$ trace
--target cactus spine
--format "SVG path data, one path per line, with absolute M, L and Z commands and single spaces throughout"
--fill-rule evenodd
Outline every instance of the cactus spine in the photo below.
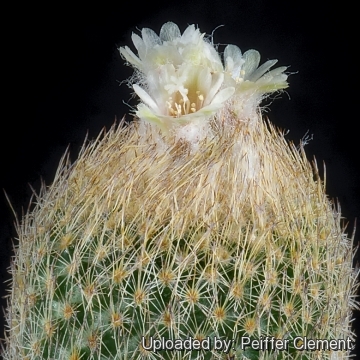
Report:
M 282 133 L 263 121 L 258 110 L 252 111 L 266 90 L 285 87 L 282 71 L 274 69 L 270 80 L 255 77 L 233 84 L 224 76 L 211 75 L 209 87 L 201 89 L 197 96 L 208 96 L 208 104 L 190 104 L 197 118 L 186 113 L 186 101 L 169 103 L 165 113 L 159 115 L 161 101 L 149 95 L 158 85 L 148 83 L 147 92 L 138 86 L 134 88 L 143 101 L 138 108 L 139 121 L 126 126 L 122 123 L 101 134 L 98 139 L 84 146 L 76 162 L 72 166 L 64 155 L 52 185 L 42 190 L 32 211 L 26 214 L 18 226 L 19 243 L 11 270 L 13 278 L 7 314 L 9 329 L 4 359 L 59 359 L 63 360 L 100 359 L 338 359 L 346 357 L 350 351 L 299 351 L 291 340 L 299 336 L 315 339 L 353 339 L 350 324 L 351 310 L 356 304 L 354 297 L 356 275 L 352 269 L 352 243 L 341 226 L 340 217 L 327 197 L 316 168 L 310 165 L 303 151 L 286 142 Z M 154 351 L 148 348 L 154 339 L 211 339 L 211 349 Z M 271 337 L 290 340 L 286 350 L 241 348 L 240 339 L 246 336 L 252 340 Z M 160 34 L 163 47 L 186 42 L 185 32 L 180 38 L 173 23 L 167 23 Z M 123 50 L 124 57 L 145 73 L 148 58 L 140 56 L 141 47 L 149 34 L 144 32 L 142 45 L 137 42 L 140 59 Z M 227 50 L 228 72 L 235 71 L 237 61 L 251 72 L 233 47 Z M 228 353 L 214 349 L 214 338 L 233 340 Z M 207 81 L 208 73 L 195 76 Z M 191 52 L 185 43 L 183 55 Z M 248 97 L 258 91 L 260 98 Z M 173 92 L 183 95 L 179 86 Z M 168 119 L 178 124 L 168 126 Z M 185 94 L 190 99 L 191 89 Z

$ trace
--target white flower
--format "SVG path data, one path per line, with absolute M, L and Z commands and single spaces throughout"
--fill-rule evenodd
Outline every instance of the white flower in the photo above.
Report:
M 249 50 L 242 54 L 240 49 L 234 45 L 228 45 L 224 51 L 224 59 L 226 79 L 225 82 L 228 86 L 231 85 L 235 87 L 235 92 L 233 96 L 232 109 L 234 113 L 241 118 L 245 119 L 249 119 L 253 117 L 252 115 L 257 112 L 260 102 L 269 94 L 288 87 L 287 76 L 284 72 L 287 67 L 281 67 L 270 70 L 271 67 L 277 63 L 277 60 L 269 60 L 260 66 L 260 55 L 258 51 L 254 50 Z
M 136 115 L 141 119 L 158 125 L 165 131 L 180 125 L 188 127 L 190 123 L 204 124 L 221 109 L 225 106 L 232 106 L 235 113 L 241 117 L 248 117 L 256 111 L 258 105 L 265 94 L 287 87 L 285 67 L 269 70 L 278 60 L 269 60 L 259 67 L 260 59 L 259 53 L 253 49 L 242 54 L 239 48 L 234 45 L 228 45 L 224 52 L 224 66 L 219 54 L 215 48 L 195 26 L 191 25 L 181 34 L 177 25 L 169 21 L 162 26 L 159 36 L 152 29 L 144 28 L 141 33 L 142 37 L 133 34 L 132 39 L 139 55 L 135 55 L 129 47 L 119 48 L 121 54 L 137 71 L 134 79 L 138 79 L 138 84 L 133 84 L 133 89 L 142 101 L 137 107 Z
M 269 71 L 270 68 L 277 63 L 277 60 L 270 60 L 258 67 L 260 62 L 260 55 L 258 51 L 254 50 L 249 50 L 242 55 L 241 51 L 236 45 L 228 45 L 225 49 L 224 54 L 225 72 L 229 74 L 236 83 L 236 91 L 238 92 L 250 90 L 262 94 L 279 90 L 288 87 L 287 79 L 288 75 L 284 74 L 286 67 L 280 67 Z
M 163 129 L 169 129 L 177 125 L 185 125 L 195 121 L 205 121 L 215 114 L 233 94 L 235 90 L 234 86 L 224 87 L 224 71 L 220 56 L 211 43 L 204 40 L 204 36 L 194 25 L 190 25 L 181 36 L 179 28 L 174 23 L 168 22 L 162 26 L 159 36 L 151 30 L 146 28 L 142 30 L 142 39 L 137 35 L 133 34 L 132 39 L 138 52 L 138 57 L 127 47 L 120 48 L 120 52 L 126 60 L 134 66 L 138 71 L 137 77 L 141 79 L 140 84 L 144 87 L 134 84 L 133 88 L 143 103 L 139 104 L 136 114 L 141 119 L 157 124 Z

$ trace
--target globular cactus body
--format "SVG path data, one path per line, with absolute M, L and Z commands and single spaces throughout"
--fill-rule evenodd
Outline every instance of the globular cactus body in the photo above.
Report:
M 350 320 L 354 299 L 355 275 L 352 269 L 352 243 L 342 229 L 340 217 L 325 194 L 324 185 L 302 150 L 285 141 L 283 134 L 264 122 L 257 111 L 241 118 L 242 102 L 225 97 L 239 90 L 234 86 L 224 97 L 230 106 L 203 111 L 216 111 L 206 123 L 206 136 L 199 136 L 203 131 L 202 125 L 181 133 L 164 127 L 166 117 L 157 116 L 159 128 L 144 121 L 115 126 L 82 149 L 77 161 L 72 165 L 64 157 L 52 185 L 42 191 L 33 210 L 25 215 L 18 227 L 19 242 L 11 270 L 13 278 L 8 311 L 9 332 L 4 359 L 63 359 L 69 360 L 92 359 L 334 359 L 345 358 L 350 351 L 312 351 L 296 349 L 293 339 L 299 336 L 311 339 L 352 339 Z M 244 336 L 251 339 L 289 339 L 286 349 L 240 347 Z M 154 346 L 170 339 L 184 341 L 176 343 L 188 348 L 155 351 Z M 215 339 L 230 341 L 230 349 L 215 349 Z M 138 86 L 135 91 L 146 100 L 145 104 L 154 110 L 143 91 Z M 137 115 L 149 114 L 142 105 Z M 197 349 L 197 344 L 204 340 L 202 349 Z

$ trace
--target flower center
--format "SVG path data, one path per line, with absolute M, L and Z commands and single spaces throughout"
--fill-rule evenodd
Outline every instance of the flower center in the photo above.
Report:
M 198 89 L 195 93 L 188 96 L 178 91 L 168 98 L 166 103 L 168 110 L 168 115 L 175 117 L 180 117 L 186 115 L 190 113 L 194 113 L 198 111 L 203 107 L 204 100 L 204 96 Z

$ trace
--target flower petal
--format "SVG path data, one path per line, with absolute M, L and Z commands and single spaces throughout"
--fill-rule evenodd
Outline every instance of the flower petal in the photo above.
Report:
M 249 50 L 244 53 L 243 58 L 245 61 L 243 65 L 241 70 L 244 71 L 244 80 L 247 80 L 248 78 L 252 73 L 258 66 L 260 61 L 260 55 L 258 51 L 254 50 Z
M 245 60 L 242 58 L 242 54 L 240 49 L 238 46 L 232 45 L 227 45 L 224 51 L 224 55 L 225 69 L 226 71 L 233 72 L 237 67 L 241 67 Z
M 133 88 L 136 93 L 144 103 L 150 107 L 155 112 L 160 112 L 159 109 L 158 105 L 155 102 L 149 95 L 148 93 L 139 86 L 136 83 L 135 85 L 134 83 Z
M 135 47 L 138 51 L 142 48 L 146 47 L 145 46 L 143 39 L 138 35 L 134 33 L 132 35 L 132 40 Z
M 254 81 L 256 81 L 262 77 L 273 65 L 277 63 L 278 60 L 270 60 L 266 62 L 259 67 L 250 75 L 249 76 L 248 80 L 256 82 Z
M 160 34 L 160 39 L 163 41 L 169 41 L 169 42 L 181 37 L 181 34 L 179 28 L 175 23 L 171 22 L 167 22 L 161 27 Z
M 196 27 L 193 25 L 189 25 L 185 30 L 183 33 L 183 35 L 181 37 L 181 41 L 183 44 L 187 44 L 192 43 L 192 44 L 197 43 L 203 35 L 201 35 L 199 30 L 194 28 Z
M 214 97 L 212 103 L 216 104 L 217 103 L 222 103 L 226 101 L 234 94 L 235 90 L 235 88 L 233 87 L 229 87 L 219 91 Z
M 136 116 L 137 114 L 138 118 L 145 120 L 151 123 L 155 123 L 158 126 L 163 130 L 165 130 L 163 123 L 160 118 L 153 113 L 147 106 L 143 104 L 139 104 L 137 107 Z
M 270 77 L 274 77 L 281 74 L 287 77 L 287 75 L 282 73 L 288 68 L 285 66 L 281 66 L 283 67 L 279 67 L 272 70 L 265 74 L 263 77 L 264 78 Z
M 143 41 L 146 46 L 147 47 L 151 48 L 156 45 L 161 45 L 162 42 L 161 41 L 158 35 L 152 30 L 148 28 L 143 28 L 142 31 L 142 37 Z
M 207 93 L 209 88 L 211 87 L 212 79 L 211 73 L 210 72 L 208 68 L 203 68 L 205 69 L 201 69 L 197 80 L 197 86 L 199 90 L 202 94 Z
M 140 68 L 142 67 L 142 63 L 140 59 L 133 53 L 129 47 L 125 46 L 125 48 L 121 48 L 119 49 L 120 53 L 125 59 L 127 61 L 135 66 L 135 67 Z
M 224 78 L 224 74 L 219 72 L 213 74 L 212 80 L 212 84 L 210 90 L 208 92 L 204 102 L 204 106 L 205 106 L 211 103 L 215 95 L 219 90 L 223 82 Z

